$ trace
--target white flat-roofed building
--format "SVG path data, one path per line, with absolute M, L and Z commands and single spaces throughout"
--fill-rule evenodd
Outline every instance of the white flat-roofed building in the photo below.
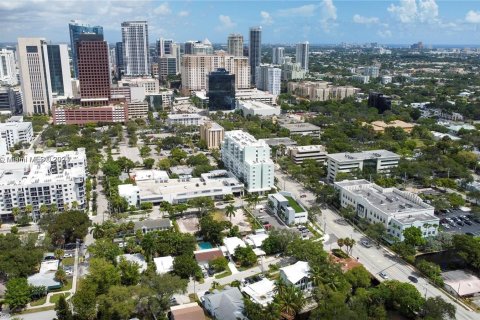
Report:
M 169 178 L 167 171 L 152 169 L 150 170 L 133 170 L 129 177 L 133 178 L 137 183 L 139 181 L 152 180 L 163 183 L 168 182 Z
M 245 248 L 246 246 L 245 242 L 241 239 L 237 237 L 227 237 L 223 239 L 224 246 L 225 246 L 227 251 L 229 255 L 234 256 L 236 248 L 239 247 Z
M 259 101 L 237 101 L 236 105 L 236 109 L 242 111 L 244 117 L 251 116 L 276 116 L 280 115 L 281 111 L 280 107 L 273 106 Z
M 281 69 L 276 67 L 273 65 L 261 65 L 256 67 L 255 83 L 257 88 L 261 90 L 264 90 L 276 96 L 278 96 L 281 92 Z
M 162 257 L 158 257 L 153 259 L 156 269 L 157 274 L 164 274 L 173 271 L 173 266 L 174 258 L 171 256 L 166 256 Z
M 245 183 L 246 190 L 249 192 L 262 192 L 271 190 L 274 185 L 274 164 L 270 157 L 270 147 L 262 140 L 257 140 L 250 134 L 240 130 L 233 130 L 225 133 L 225 137 L 221 147 L 222 160 L 226 168 L 232 172 L 236 177 Z
M 225 134 L 224 128 L 217 123 L 212 121 L 207 121 L 200 126 L 200 139 L 205 141 L 208 149 L 219 149 L 224 138 L 224 132 Z
M 286 151 L 287 155 L 291 157 L 292 161 L 296 164 L 300 164 L 304 161 L 309 159 L 324 163 L 326 161 L 327 153 L 325 147 L 322 145 L 309 145 L 307 146 L 287 146 Z
M 169 114 L 167 120 L 167 124 L 170 126 L 178 125 L 191 126 L 198 126 L 202 124 L 203 122 L 202 116 L 198 114 L 194 113 L 188 113 L 186 114 Z
M 346 180 L 339 182 L 335 182 L 335 188 L 340 191 L 340 203 L 342 207 L 353 207 L 358 216 L 365 219 L 370 223 L 380 223 L 384 224 L 388 234 L 402 241 L 404 240 L 403 231 L 411 226 L 420 228 L 424 237 L 436 236 L 438 232 L 439 218 L 434 216 L 434 207 L 427 204 L 419 197 L 415 194 L 399 190 L 395 188 L 383 188 L 366 180 Z
M 122 197 L 128 202 L 129 206 L 136 206 L 138 205 L 138 201 L 139 187 L 135 185 L 129 184 L 123 184 L 118 186 L 118 188 L 119 196 Z
M 7 150 L 8 150 L 18 143 L 25 143 L 29 144 L 33 139 L 33 128 L 31 122 L 15 122 L 11 121 L 13 122 L 0 123 L 0 137 L 4 139 L 6 144 Z
M 16 207 L 23 209 L 28 205 L 32 205 L 32 220 L 37 221 L 40 216 L 40 207 L 44 205 L 49 206 L 54 205 L 62 212 L 66 206 L 71 207 L 74 202 L 79 210 L 85 208 L 85 197 L 86 157 L 84 148 L 80 148 L 76 151 L 68 151 L 56 153 L 48 152 L 41 154 L 28 154 L 21 160 L 7 156 L 2 157 L 4 161 L 0 168 L 0 217 L 5 220 L 13 218 L 12 209 Z
M 336 177 L 339 172 L 349 173 L 355 170 L 359 170 L 361 171 L 367 168 L 374 170 L 376 172 L 389 173 L 391 168 L 397 167 L 400 159 L 399 155 L 386 150 L 372 150 L 370 151 L 366 151 L 355 153 L 344 153 L 328 154 L 327 157 L 328 169 L 327 178 L 329 182 L 333 183 Z
M 191 199 L 204 196 L 222 200 L 225 195 L 242 194 L 244 185 L 237 180 L 232 174 L 224 170 L 215 170 L 208 173 L 201 174 L 201 178 L 192 178 L 190 175 L 179 179 L 155 179 L 154 177 L 150 179 L 140 180 L 136 179 L 136 186 L 131 185 L 119 185 L 119 192 L 121 186 L 131 186 L 129 187 L 123 187 L 121 195 L 129 202 L 138 204 L 150 202 L 156 205 L 164 201 L 168 202 L 172 204 L 179 203 L 184 203 Z
M 259 281 L 248 285 L 242 288 L 242 292 L 249 296 L 252 301 L 263 306 L 264 307 L 273 302 L 273 299 L 275 295 L 275 282 L 269 279 L 265 278 Z
M 255 88 L 256 89 L 246 89 L 236 90 L 235 95 L 235 99 L 238 100 L 250 100 L 263 102 L 270 105 L 276 105 L 276 96 L 268 92 L 259 90 Z
M 268 210 L 275 214 L 287 224 L 290 225 L 295 224 L 308 223 L 308 213 L 306 209 L 294 198 L 292 193 L 284 191 L 268 195 Z
M 117 256 L 117 262 L 120 262 L 122 258 L 129 262 L 137 264 L 139 272 L 141 273 L 147 270 L 147 263 L 144 256 L 139 253 L 135 253 L 137 254 L 125 254 Z
M 147 77 L 123 77 L 122 80 L 118 81 L 118 87 L 143 87 L 145 91 L 145 94 L 155 94 L 160 92 L 159 82 L 158 79 Z

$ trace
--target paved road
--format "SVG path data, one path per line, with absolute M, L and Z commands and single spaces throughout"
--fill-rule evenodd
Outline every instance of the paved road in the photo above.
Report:
M 419 291 L 423 296 L 430 297 L 440 296 L 447 301 L 454 303 L 457 309 L 456 316 L 457 319 L 480 319 L 480 315 L 474 312 L 467 310 L 450 297 L 432 285 L 424 278 L 415 273 L 413 268 L 389 251 L 382 247 L 378 249 L 376 247 L 366 248 L 360 245 L 360 241 L 364 236 L 350 225 L 343 223 L 339 223 L 343 219 L 330 209 L 322 209 L 322 217 L 318 217 L 318 224 L 323 227 L 326 226 L 326 233 L 329 234 L 331 239 L 349 237 L 355 239 L 358 244 L 353 248 L 352 255 L 355 257 L 359 257 L 359 261 L 374 275 L 378 276 L 378 272 L 385 271 L 390 278 L 404 282 L 410 282 L 408 276 L 414 276 L 418 278 L 418 283 L 412 283 Z M 279 181 L 279 185 L 284 186 L 286 190 L 292 192 L 298 199 L 300 194 L 305 194 L 306 198 L 301 199 L 304 205 L 309 206 L 313 204 L 315 198 L 313 194 L 305 189 L 297 182 L 292 179 L 287 177 L 278 170 L 275 175 Z M 329 241 L 329 249 L 337 247 L 336 241 Z

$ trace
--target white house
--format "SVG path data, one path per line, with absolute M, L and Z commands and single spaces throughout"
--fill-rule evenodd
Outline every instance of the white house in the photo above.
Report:
M 237 237 L 227 237 L 223 239 L 224 247 L 225 245 L 228 254 L 232 256 L 234 256 L 235 250 L 237 247 L 241 247 L 245 248 L 246 246 L 245 242 L 239 238 Z
M 248 285 L 242 288 L 242 292 L 248 295 L 252 301 L 263 306 L 264 307 L 268 305 L 268 304 L 272 302 L 275 295 L 275 282 L 267 278 L 263 278 L 263 279 L 257 282 Z
M 162 274 L 167 273 L 173 271 L 173 264 L 174 258 L 171 256 L 166 256 L 164 257 L 158 257 L 153 259 L 156 269 L 157 274 Z
M 295 264 L 281 268 L 280 269 L 280 278 L 288 285 L 292 285 L 296 287 L 301 290 L 308 291 L 312 289 L 312 282 L 310 276 L 310 268 L 307 262 L 301 261 L 297 261 Z

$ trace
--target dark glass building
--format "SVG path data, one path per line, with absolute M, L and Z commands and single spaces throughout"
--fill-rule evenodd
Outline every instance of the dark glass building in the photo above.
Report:
M 115 51 L 116 65 L 117 71 L 116 69 L 117 77 L 121 79 L 121 75 L 124 69 L 123 58 L 123 42 L 116 42 Z
M 218 69 L 209 74 L 208 83 L 209 111 L 225 110 L 231 110 L 235 109 L 235 75 L 230 73 L 224 69 Z
M 91 26 L 87 24 L 82 24 L 76 21 L 71 21 L 69 24 L 70 41 L 72 56 L 73 69 L 74 73 L 74 77 L 78 79 L 78 70 L 77 51 L 75 47 L 76 42 L 78 42 L 80 35 L 86 33 L 92 33 L 96 34 L 103 35 L 103 27 L 99 26 Z
M 380 114 L 387 110 L 391 110 L 391 98 L 390 96 L 386 96 L 381 93 L 375 92 L 370 92 L 369 95 L 368 101 L 368 105 L 369 107 L 373 107 L 379 110 Z
M 65 94 L 63 79 L 62 63 L 60 49 L 60 45 L 47 45 L 47 51 L 50 73 L 50 77 L 52 92 L 57 94 L 59 96 L 64 96 Z M 70 70 L 66 70 L 67 73 Z
M 248 54 L 250 66 L 251 78 L 251 83 L 254 84 L 256 83 L 256 69 L 261 63 L 261 49 L 262 27 L 250 27 L 249 42 L 249 54 Z

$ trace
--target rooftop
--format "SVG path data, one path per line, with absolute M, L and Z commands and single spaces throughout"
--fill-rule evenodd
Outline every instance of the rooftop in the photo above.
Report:
M 264 306 L 273 301 L 275 285 L 275 282 L 269 279 L 265 278 L 264 279 L 244 287 L 242 290 L 245 293 L 250 296 L 253 301 Z
M 287 137 L 283 137 L 279 138 L 276 138 L 260 139 L 270 146 L 276 146 L 280 145 L 291 146 L 297 145 L 297 142 Z
M 223 257 L 223 253 L 222 253 L 221 249 L 217 248 L 211 248 L 213 249 L 209 249 L 194 251 L 194 255 L 197 262 L 201 262 L 210 261 L 217 258 Z
M 140 230 L 144 228 L 144 227 L 148 229 L 154 229 L 159 228 L 164 229 L 172 227 L 172 223 L 169 218 L 164 218 L 162 219 L 148 219 L 140 221 L 137 221 L 133 224 L 135 224 L 134 230 Z
M 176 120 L 179 119 L 201 119 L 201 117 L 199 114 L 193 113 L 185 113 L 181 114 L 170 114 L 168 115 L 168 119 Z
M 289 196 L 285 196 L 285 197 L 288 201 L 289 202 L 289 206 L 293 208 L 297 214 L 298 213 L 305 212 L 305 211 L 297 202 L 293 197 Z
M 170 308 L 173 320 L 201 320 L 205 319 L 204 313 L 202 308 L 199 306 L 197 302 L 191 302 L 193 303 L 184 304 L 176 306 L 173 306 Z
M 233 131 L 229 131 L 225 132 L 225 136 L 227 139 L 227 137 L 233 140 L 238 144 L 244 147 L 248 145 L 250 147 L 268 147 L 268 146 L 264 140 L 258 140 L 254 138 L 254 136 L 242 130 L 231 130 Z
M 261 110 L 279 110 L 279 107 L 277 107 L 258 101 L 251 100 L 248 100 L 244 101 L 239 101 L 238 104 L 239 107 L 249 109 L 258 111 Z
M 299 152 L 307 152 L 311 151 L 326 152 L 326 150 L 325 146 L 321 145 L 308 145 L 304 146 L 291 146 L 287 149 L 296 150 Z
M 306 123 L 284 123 L 279 125 L 284 128 L 289 130 L 291 133 L 309 131 L 320 131 L 320 127 L 317 126 L 310 123 L 304 122 Z
M 293 284 L 297 283 L 299 281 L 305 277 L 308 277 L 310 272 L 310 268 L 308 264 L 308 262 L 301 261 L 297 261 L 295 264 L 280 268 L 280 271 L 284 273 L 285 277 Z
M 354 153 L 342 153 L 328 154 L 328 158 L 332 159 L 339 162 L 357 161 L 361 161 L 378 158 L 382 159 L 389 158 L 400 159 L 400 156 L 390 151 L 382 149 L 383 150 L 373 150 L 365 151 Z
M 137 264 L 139 268 L 139 272 L 142 272 L 146 270 L 147 268 L 147 264 L 143 255 L 139 253 L 135 254 L 125 254 L 118 256 L 117 255 L 117 259 L 118 263 L 123 257 L 126 261 L 135 263 Z
M 459 296 L 463 296 L 472 295 L 480 292 L 480 279 L 472 273 L 462 270 L 453 270 L 455 271 L 450 271 L 442 273 L 442 276 L 444 280 L 445 285 L 450 286 Z
M 228 237 L 223 239 L 223 242 L 229 254 L 234 255 L 235 249 L 238 247 L 246 247 L 246 245 L 244 241 L 237 237 Z
M 215 292 L 211 294 L 204 296 L 205 301 L 209 301 L 209 306 L 211 306 L 211 312 L 214 313 L 217 319 L 228 320 L 232 320 L 245 319 L 242 313 L 244 305 L 243 301 L 243 297 L 239 289 L 235 287 L 231 287 L 227 286 L 223 291 L 219 292 Z
M 153 259 L 155 265 L 157 274 L 163 274 L 169 272 L 173 270 L 173 264 L 174 258 L 171 256 L 166 256 L 164 257 L 158 257 Z

